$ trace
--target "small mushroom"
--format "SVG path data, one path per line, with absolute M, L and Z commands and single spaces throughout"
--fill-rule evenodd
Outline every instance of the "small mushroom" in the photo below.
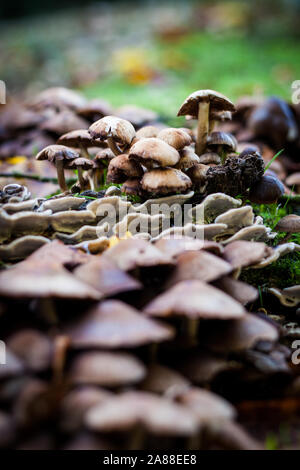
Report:
M 222 94 L 212 90 L 198 90 L 187 97 L 178 112 L 178 116 L 188 115 L 197 116 L 198 120 L 196 148 L 196 152 L 199 156 L 204 153 L 206 147 L 209 128 L 209 114 L 213 111 L 229 111 L 233 112 L 235 108 L 232 102 Z
M 77 114 L 82 117 L 88 119 L 89 121 L 94 122 L 104 117 L 105 116 L 110 115 L 112 114 L 112 110 L 111 106 L 107 101 L 100 99 L 94 99 L 84 104 L 77 110 Z
M 144 191 L 142 187 L 140 178 L 128 178 L 123 184 L 121 188 L 121 192 L 126 194 L 127 195 L 133 196 L 137 195 L 138 196 L 142 196 L 144 195 Z
M 129 159 L 138 161 L 141 164 L 148 168 L 151 168 L 155 166 L 163 167 L 172 166 L 176 165 L 179 162 L 180 156 L 177 150 L 162 140 L 157 138 L 144 138 L 139 140 L 130 148 L 129 153 Z
M 222 165 L 225 161 L 228 153 L 236 152 L 237 143 L 235 138 L 231 135 L 224 132 L 212 132 L 209 136 L 207 140 L 207 148 L 220 155 Z
M 129 178 L 141 178 L 144 172 L 141 166 L 137 161 L 129 160 L 128 155 L 122 154 L 124 155 L 119 155 L 110 160 L 108 167 L 107 175 L 106 179 L 107 183 L 123 183 Z
M 64 167 L 72 160 L 79 158 L 79 154 L 73 150 L 65 146 L 59 145 L 52 145 L 45 148 L 37 154 L 36 159 L 39 160 L 47 160 L 55 164 L 57 172 L 58 182 L 61 189 L 63 193 L 68 191 L 68 187 L 65 180 L 64 171 Z
M 125 149 L 129 147 L 132 141 L 135 136 L 135 129 L 129 121 L 117 117 L 111 116 L 107 116 L 92 124 L 89 129 L 90 135 L 95 139 L 106 140 L 110 148 L 115 155 L 118 155 L 123 153 Z M 120 149 L 119 145 L 121 145 L 123 150 Z
M 205 191 L 206 181 L 206 174 L 209 167 L 208 166 L 201 163 L 196 163 L 187 170 L 186 173 L 189 177 L 191 180 L 195 189 L 196 189 L 202 193 Z
M 218 165 L 221 163 L 221 157 L 216 153 L 212 152 L 208 152 L 203 154 L 199 157 L 199 163 L 207 165 L 213 164 Z
M 78 173 L 78 182 L 80 190 L 80 192 L 84 191 L 86 189 L 90 189 L 90 182 L 88 178 L 85 178 L 85 176 L 83 173 L 84 170 L 92 170 L 94 167 L 94 162 L 86 158 L 80 157 L 71 161 L 67 166 L 68 169 L 77 169 Z
M 157 168 L 145 173 L 142 179 L 141 183 L 143 189 L 149 193 L 158 194 L 169 194 L 179 192 L 185 192 L 192 187 L 192 183 L 189 177 L 185 174 L 179 170 L 172 168 L 167 167 L 165 168 Z
M 295 191 L 298 193 L 300 193 L 300 172 L 297 172 L 293 173 L 286 178 L 285 183 L 288 186 L 295 187 Z
M 282 243 L 286 242 L 291 236 L 294 233 L 300 233 L 300 216 L 295 214 L 292 214 L 285 216 L 281 219 L 280 220 L 275 227 L 275 230 L 279 232 L 286 232 L 287 235 L 284 238 L 281 242 Z
M 40 93 L 32 100 L 30 104 L 32 108 L 41 109 L 41 108 L 54 107 L 61 109 L 68 108 L 76 110 L 79 109 L 86 104 L 86 99 L 79 93 L 69 89 L 62 87 L 52 87 L 45 90 Z
M 268 175 L 263 175 L 260 180 L 250 187 L 249 197 L 250 201 L 259 204 L 269 204 L 276 203 L 280 196 L 284 194 L 285 190 L 283 184 L 276 177 Z
M 162 130 L 158 133 L 157 137 L 173 147 L 177 150 L 181 150 L 192 143 L 192 139 L 188 133 L 181 129 L 171 128 L 167 128 Z
M 174 167 L 181 170 L 187 170 L 195 165 L 195 164 L 200 163 L 200 159 L 199 158 L 195 153 L 192 147 L 188 146 L 180 150 L 180 159 L 179 161 Z

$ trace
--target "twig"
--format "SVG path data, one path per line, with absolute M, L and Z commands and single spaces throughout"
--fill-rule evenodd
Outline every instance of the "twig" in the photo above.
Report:
M 28 179 L 35 180 L 41 182 L 48 182 L 56 184 L 58 184 L 58 181 L 56 177 L 43 177 L 36 174 L 27 174 L 19 172 L 12 172 L 10 173 L 0 173 L 0 177 L 12 178 L 21 179 Z M 66 179 L 67 185 L 72 184 L 76 182 L 78 178 L 68 178 L 70 179 Z

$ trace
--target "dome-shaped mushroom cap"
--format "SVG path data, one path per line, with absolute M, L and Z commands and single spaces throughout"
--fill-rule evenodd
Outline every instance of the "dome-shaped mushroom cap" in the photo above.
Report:
M 246 314 L 243 306 L 227 295 L 218 289 L 198 280 L 190 280 L 186 281 L 181 281 L 151 301 L 144 309 L 145 314 L 153 316 L 166 317 L 177 315 L 193 318 L 223 319 L 238 318 Z
M 231 152 L 236 150 L 237 144 L 236 139 L 230 134 L 223 132 L 219 131 L 217 132 L 213 132 L 208 136 L 207 141 L 207 145 L 209 148 L 212 147 L 216 147 L 220 145 L 220 146 L 228 148 Z
M 86 99 L 83 97 L 84 96 L 73 90 L 62 87 L 52 87 L 45 90 L 38 94 L 30 104 L 32 107 L 37 108 L 52 106 L 67 107 L 71 109 L 76 109 L 80 108 L 86 104 Z
M 75 159 L 80 157 L 80 155 L 75 151 L 63 145 L 49 145 L 39 152 L 36 157 L 36 160 L 47 160 L 51 162 L 55 162 L 57 160 L 70 160 Z
M 93 139 L 87 129 L 79 129 L 67 133 L 63 135 L 58 139 L 57 143 L 60 145 L 64 145 L 72 147 L 81 147 L 79 146 L 88 147 L 97 146 L 97 144 L 101 145 L 102 147 L 102 143 L 100 143 Z
M 208 90 L 199 90 L 195 92 L 188 96 L 180 108 L 177 115 L 180 116 L 187 115 L 198 116 L 198 106 L 201 101 L 209 101 L 212 109 L 222 111 L 235 111 L 235 107 L 233 103 L 224 95 L 218 92 L 212 90 L 206 89 Z
M 208 152 L 201 155 L 200 155 L 199 159 L 199 163 L 208 165 L 209 164 L 217 164 L 217 165 L 221 163 L 221 159 L 219 155 L 216 153 L 212 152 Z
M 76 357 L 71 366 L 70 375 L 69 377 L 72 384 L 81 385 L 94 385 L 111 387 L 115 387 L 132 384 L 141 381 L 145 376 L 146 370 L 143 364 L 132 355 L 125 353 L 104 352 L 96 351 L 92 351 L 83 353 Z
M 173 147 L 178 150 L 182 149 L 186 146 L 191 144 L 192 143 L 192 139 L 190 135 L 188 133 L 181 129 L 171 128 L 167 128 L 162 130 L 161 130 L 157 136 L 157 137 Z
M 141 183 L 144 190 L 149 192 L 163 194 L 168 194 L 174 192 L 184 192 L 191 188 L 192 183 L 189 177 L 185 174 L 179 170 L 172 168 L 165 167 L 167 168 L 157 168 L 145 173 L 142 179 Z
M 116 156 L 110 160 L 107 173 L 107 182 L 120 183 L 126 181 L 129 177 L 134 178 L 138 178 L 142 176 L 144 172 L 141 165 L 137 161 L 129 160 L 128 155 L 123 154 Z
M 117 142 L 121 144 L 129 145 L 135 136 L 135 130 L 133 126 L 130 122 L 120 118 L 113 116 L 107 116 L 92 124 L 89 128 L 89 132 L 93 138 L 102 140 L 106 140 L 107 138 L 111 137 Z
M 162 140 L 157 138 L 143 138 L 136 142 L 131 148 L 129 152 L 129 159 L 133 159 L 137 160 L 148 168 L 152 168 L 155 164 L 161 167 L 172 166 L 179 162 L 180 156 L 177 150 Z
M 70 169 L 82 168 L 84 170 L 89 170 L 93 168 L 94 168 L 94 163 L 93 161 L 83 157 L 80 157 L 73 160 L 69 163 L 68 162 L 67 168 Z
M 196 185 L 201 186 L 205 185 L 206 181 L 206 173 L 209 167 L 207 165 L 200 163 L 196 163 L 190 167 L 187 171 L 186 173 L 189 177 L 195 186 Z
M 149 138 L 157 137 L 157 136 L 160 131 L 161 130 L 157 127 L 149 125 L 150 126 L 145 126 L 139 129 L 136 133 L 136 139 Z
M 285 216 L 281 219 L 280 220 L 275 227 L 275 231 L 276 230 L 280 232 L 295 233 L 299 233 L 300 231 L 300 216 L 295 214 L 291 214 L 286 216 Z
M 182 170 L 191 168 L 191 167 L 200 162 L 198 155 L 195 153 L 192 147 L 189 146 L 184 148 L 180 151 L 180 158 L 179 162 L 175 165 L 175 168 Z
M 279 179 L 273 176 L 269 175 L 263 175 L 259 181 L 252 186 L 250 190 L 249 197 L 250 201 L 259 204 L 269 204 L 277 202 L 280 196 L 284 194 L 285 190 L 284 186 Z
M 75 348 L 93 348 L 112 349 L 137 347 L 141 345 L 161 342 L 171 339 L 174 335 L 173 329 L 169 326 L 160 323 L 144 316 L 138 311 L 132 307 L 120 301 L 111 300 L 102 302 L 92 309 L 82 318 L 66 328 L 66 334 L 70 337 L 71 345 Z

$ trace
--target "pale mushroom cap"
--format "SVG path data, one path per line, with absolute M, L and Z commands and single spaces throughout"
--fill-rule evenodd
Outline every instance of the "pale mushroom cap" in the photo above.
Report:
M 189 177 L 185 174 L 179 170 L 172 168 L 158 168 L 145 173 L 142 179 L 142 185 L 143 189 L 149 192 L 157 193 L 166 194 L 179 191 L 182 192 L 186 191 L 192 187 L 192 183 Z
M 76 357 L 72 364 L 70 372 L 70 379 L 72 384 L 83 385 L 94 385 L 111 387 L 115 387 L 132 384 L 140 381 L 146 376 L 146 370 L 144 366 L 140 361 L 130 354 L 124 353 L 103 352 L 97 351 L 93 351 L 83 353 Z
M 221 163 L 221 159 L 219 155 L 216 153 L 212 152 L 208 152 L 204 154 L 202 154 L 199 158 L 199 163 L 206 164 L 211 164 L 211 163 L 215 164 L 219 164 Z
M 219 146 L 225 147 L 231 151 L 236 151 L 236 149 L 237 143 L 235 138 L 231 135 L 224 132 L 212 132 L 208 137 L 207 142 L 207 146 L 211 148 L 212 147 Z
M 267 247 L 264 243 L 240 240 L 231 243 L 226 246 L 224 252 L 224 259 L 230 263 L 234 269 L 251 265 L 251 264 L 255 264 L 261 260 L 268 255 L 272 248 Z
M 89 128 L 89 131 L 92 137 L 101 140 L 105 140 L 111 136 L 115 141 L 128 146 L 131 142 L 135 136 L 135 130 L 133 126 L 130 122 L 120 118 L 113 116 L 107 116 L 92 124 Z
M 82 146 L 85 148 L 96 146 L 97 146 L 97 141 L 93 140 L 87 129 L 79 129 L 67 133 L 63 135 L 58 139 L 57 143 L 61 145 L 64 145 L 72 147 L 77 147 Z M 100 146 L 103 143 L 99 143 Z
M 197 116 L 199 103 L 209 101 L 211 109 L 222 111 L 235 111 L 235 107 L 233 103 L 224 95 L 218 92 L 212 90 L 206 89 L 208 90 L 199 90 L 195 92 L 188 96 L 180 108 L 178 112 L 177 116 L 188 115 Z
M 147 167 L 153 167 L 156 163 L 156 165 L 161 167 L 172 166 L 179 162 L 180 156 L 176 149 L 160 139 L 156 138 L 145 138 L 141 139 L 132 146 L 129 152 L 129 158 L 132 159 L 138 160 L 139 162 Z
M 80 157 L 80 155 L 75 151 L 74 150 L 62 145 L 49 145 L 39 152 L 36 157 L 36 160 L 47 160 L 51 162 L 55 162 L 57 160 L 72 160 Z
M 160 131 L 160 129 L 154 126 L 145 126 L 141 128 L 136 132 L 136 139 L 149 138 L 157 137 L 157 136 Z
M 192 139 L 190 135 L 188 133 L 181 129 L 171 128 L 167 128 L 162 130 L 161 130 L 157 136 L 157 137 L 173 147 L 178 150 L 182 149 L 186 146 L 191 144 L 192 143 Z
M 276 230 L 280 232 L 295 233 L 299 233 L 300 231 L 300 216 L 295 214 L 291 214 L 284 217 L 279 221 L 275 227 L 275 231 Z
M 191 147 L 184 147 L 180 152 L 180 158 L 179 162 L 175 165 L 175 168 L 180 169 L 187 169 L 191 168 L 191 167 L 196 164 L 201 162 L 198 156 Z
M 170 340 L 174 335 L 173 329 L 169 326 L 145 317 L 139 311 L 128 305 L 120 301 L 111 300 L 102 302 L 92 309 L 82 318 L 66 329 L 66 334 L 70 337 L 71 345 L 75 348 L 101 348 L 105 349 L 128 348 L 137 347 L 141 345 L 155 343 Z
M 288 186 L 299 186 L 300 184 L 300 172 L 297 172 L 293 173 L 286 178 L 285 183 Z
M 84 170 L 89 170 L 93 168 L 94 168 L 94 164 L 92 160 L 87 159 L 87 158 L 80 157 L 73 160 L 68 164 L 68 168 L 74 169 L 78 168 L 82 168 Z
M 144 313 L 152 316 L 167 317 L 176 315 L 185 316 L 192 318 L 198 318 L 223 319 L 238 318 L 246 314 L 243 306 L 221 291 L 199 280 L 190 280 L 188 281 L 181 281 L 151 301 L 144 309 Z

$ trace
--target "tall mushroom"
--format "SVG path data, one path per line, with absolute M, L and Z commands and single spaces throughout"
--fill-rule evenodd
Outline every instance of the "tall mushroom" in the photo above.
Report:
M 187 97 L 186 99 L 180 108 L 177 115 L 182 116 L 187 115 L 198 116 L 197 138 L 196 143 L 196 152 L 199 156 L 205 151 L 208 133 L 209 133 L 209 114 L 213 111 L 235 111 L 234 104 L 226 97 L 220 93 L 212 90 L 198 90 Z
M 133 126 L 130 122 L 120 118 L 113 116 L 107 116 L 92 124 L 89 128 L 89 132 L 93 139 L 107 140 L 108 145 L 115 155 L 118 155 L 124 153 L 124 150 L 129 147 L 132 141 L 135 136 L 135 130 Z M 122 146 L 123 150 L 121 150 L 118 144 Z
M 68 187 L 65 180 L 64 167 L 71 161 L 75 159 L 79 158 L 79 154 L 74 150 L 62 145 L 50 145 L 45 148 L 37 154 L 36 159 L 39 160 L 47 160 L 55 164 L 57 172 L 58 183 L 63 193 L 68 192 Z

